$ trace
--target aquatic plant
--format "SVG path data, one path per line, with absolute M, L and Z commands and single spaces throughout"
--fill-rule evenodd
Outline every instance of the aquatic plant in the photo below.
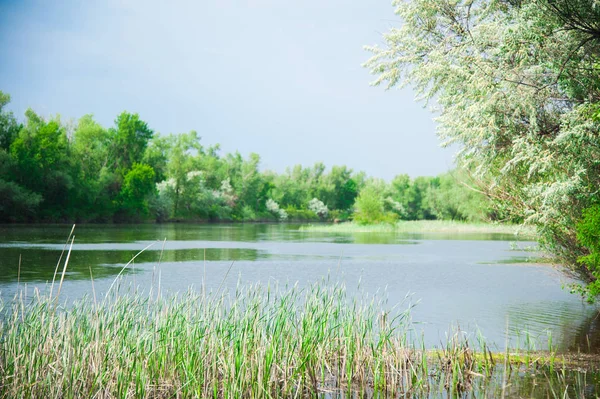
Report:
M 463 392 L 482 388 L 485 381 L 497 375 L 495 366 L 508 358 L 492 354 L 483 341 L 481 352 L 472 347 L 466 334 L 459 331 L 450 335 L 442 348 L 430 351 L 411 338 L 410 305 L 396 312 L 389 309 L 384 300 L 365 295 L 359 299 L 348 295 L 344 286 L 325 280 L 305 287 L 240 286 L 233 292 L 188 292 L 166 296 L 157 290 L 145 295 L 136 291 L 121 293 L 116 289 L 103 299 L 85 298 L 69 305 L 59 303 L 58 298 L 37 291 L 30 301 L 20 294 L 12 303 L 2 303 L 3 317 L 0 322 L 0 397 L 81 397 L 242 397 L 247 398 L 313 396 L 329 392 L 376 394 L 392 397 Z M 548 368 L 548 357 L 531 355 L 525 358 L 511 359 L 508 364 L 517 369 Z M 564 362 L 551 357 L 555 373 L 564 373 Z M 499 389 L 497 384 L 488 389 Z

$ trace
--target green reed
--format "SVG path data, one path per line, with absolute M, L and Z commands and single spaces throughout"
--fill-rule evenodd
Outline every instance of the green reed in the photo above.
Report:
M 221 290 L 223 283 L 215 292 L 193 291 L 164 296 L 160 290 L 160 274 L 157 287 L 146 294 L 122 288 L 120 276 L 115 280 L 102 300 L 98 301 L 92 281 L 93 297 L 62 305 L 58 300 L 69 257 L 69 249 L 56 294 L 37 291 L 30 300 L 21 292 L 9 303 L 0 303 L 0 398 L 149 397 L 278 398 L 285 397 L 346 396 L 356 394 L 362 397 L 460 396 L 475 389 L 496 396 L 508 386 L 504 378 L 498 383 L 496 365 L 504 363 L 501 373 L 511 372 L 513 363 L 521 371 L 534 367 L 545 376 L 553 391 L 570 398 L 569 393 L 586 392 L 587 375 L 569 375 L 551 352 L 550 356 L 530 351 L 535 346 L 527 334 L 525 354 L 492 354 L 481 333 L 477 338 L 479 349 L 472 347 L 468 335 L 458 330 L 449 335 L 445 344 L 435 350 L 426 350 L 423 338 L 414 341 L 410 304 L 400 310 L 388 306 L 384 296 L 349 295 L 344 285 L 325 279 L 305 287 L 260 285 L 239 286 L 233 291 Z
M 478 338 L 480 349 L 472 348 L 466 335 L 460 331 L 451 334 L 443 348 L 427 351 L 422 341 L 410 344 L 410 307 L 394 313 L 386 309 L 385 300 L 364 295 L 359 299 L 349 295 L 343 285 L 324 281 L 303 287 L 246 286 L 228 294 L 201 294 L 191 291 L 168 297 L 116 292 L 99 303 L 86 298 L 69 305 L 57 306 L 55 299 L 37 292 L 28 303 L 20 295 L 11 303 L 2 304 L 4 316 L 1 321 L 0 397 L 181 397 L 256 398 L 317 396 L 325 392 L 359 392 L 388 397 L 423 395 L 435 391 L 460 395 L 493 376 L 493 359 L 482 338 Z M 562 379 L 555 378 L 556 385 L 560 388 Z

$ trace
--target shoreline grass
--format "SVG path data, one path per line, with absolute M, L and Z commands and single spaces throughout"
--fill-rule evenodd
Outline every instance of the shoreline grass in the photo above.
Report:
M 481 335 L 474 340 L 457 329 L 436 349 L 426 349 L 423 337 L 416 339 L 411 321 L 411 305 L 388 307 L 385 297 L 348 295 L 344 285 L 326 279 L 303 288 L 253 285 L 239 286 L 233 291 L 196 292 L 192 290 L 167 296 L 160 292 L 160 272 L 157 289 L 152 285 L 148 294 L 134 290 L 122 291 L 121 278 L 117 276 L 104 298 L 98 298 L 91 280 L 92 296 L 70 303 L 59 303 L 60 290 L 71 251 L 69 247 L 55 295 L 53 289 L 43 293 L 36 289 L 30 300 L 21 290 L 11 302 L 0 302 L 0 398 L 75 397 L 115 398 L 137 397 L 142 398 L 204 397 L 220 398 L 462 397 L 466 395 L 489 398 L 529 395 L 556 398 L 584 397 L 600 393 L 588 388 L 600 385 L 599 356 L 564 356 L 555 353 L 550 342 L 548 352 L 534 351 L 529 339 L 524 350 L 493 353 Z
M 247 286 L 230 293 L 198 293 L 191 291 L 165 298 L 159 294 L 121 294 L 117 291 L 100 301 L 86 298 L 68 306 L 58 306 L 56 298 L 37 292 L 27 304 L 22 296 L 3 306 L 3 316 L 0 320 L 0 397 L 189 397 L 246 398 L 312 397 L 335 393 L 390 397 L 423 396 L 455 396 L 475 389 L 485 397 L 496 397 L 502 384 L 488 386 L 490 380 L 507 373 L 562 377 L 564 381 L 551 387 L 563 397 L 573 388 L 573 380 L 565 377 L 571 369 L 582 367 L 582 363 L 566 359 L 552 352 L 512 351 L 493 353 L 481 338 L 475 345 L 459 330 L 437 349 L 429 350 L 411 335 L 410 305 L 399 311 L 390 310 L 384 300 L 373 296 L 349 297 L 343 285 L 322 281 L 301 289 L 297 287 Z
M 416 221 L 400 221 L 394 224 L 385 224 L 363 225 L 353 222 L 347 222 L 336 224 L 321 224 L 301 226 L 300 230 L 311 232 L 352 233 L 448 233 L 473 234 L 512 234 L 517 236 L 535 239 L 536 235 L 532 227 L 526 226 L 507 224 L 483 223 L 475 223 L 454 221 L 434 220 L 420 220 Z

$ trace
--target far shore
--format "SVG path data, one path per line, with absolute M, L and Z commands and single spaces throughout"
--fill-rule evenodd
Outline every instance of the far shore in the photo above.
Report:
M 400 221 L 394 224 L 385 224 L 363 225 L 353 222 L 347 222 L 336 224 L 313 224 L 301 227 L 302 230 L 314 232 L 351 233 L 386 233 L 390 232 L 409 233 L 449 233 L 512 234 L 521 238 L 529 238 L 535 241 L 536 235 L 534 229 L 529 226 L 510 224 L 486 223 L 475 223 L 455 221 L 431 220 L 418 220 L 416 221 Z

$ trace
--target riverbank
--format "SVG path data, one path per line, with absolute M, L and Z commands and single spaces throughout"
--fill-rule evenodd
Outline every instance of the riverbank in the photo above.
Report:
M 213 292 L 193 291 L 166 297 L 155 286 L 146 294 L 125 291 L 121 294 L 115 281 L 108 295 L 101 299 L 93 289 L 90 296 L 68 306 L 61 305 L 59 282 L 47 295 L 37 292 L 31 298 L 17 297 L 13 303 L 4 305 L 3 316 L 0 320 L 1 341 L 0 374 L 2 397 L 50 397 L 59 393 L 63 397 L 220 397 L 269 398 L 357 394 L 392 396 L 449 397 L 471 392 L 478 397 L 520 396 L 577 397 L 600 383 L 597 355 L 580 358 L 554 353 L 551 342 L 546 352 L 534 351 L 530 341 L 525 342 L 520 350 L 511 349 L 503 353 L 493 353 L 482 336 L 471 337 L 458 329 L 450 332 L 446 341 L 433 350 L 426 348 L 411 324 L 411 305 L 407 303 L 395 308 L 386 304 L 385 298 L 366 295 L 358 299 L 348 296 L 344 286 L 325 280 L 302 289 L 253 285 L 239 288 L 234 293 L 219 289 Z
M 416 221 L 400 221 L 394 224 L 385 224 L 363 225 L 353 222 L 348 222 L 336 224 L 313 224 L 301 227 L 303 231 L 342 233 L 366 232 L 371 233 L 389 233 L 393 232 L 406 233 L 474 233 L 487 234 L 491 233 L 506 234 L 513 234 L 520 237 L 535 239 L 536 236 L 535 231 L 532 227 L 519 225 L 487 223 L 474 223 L 453 221 L 433 220 L 420 220 Z

